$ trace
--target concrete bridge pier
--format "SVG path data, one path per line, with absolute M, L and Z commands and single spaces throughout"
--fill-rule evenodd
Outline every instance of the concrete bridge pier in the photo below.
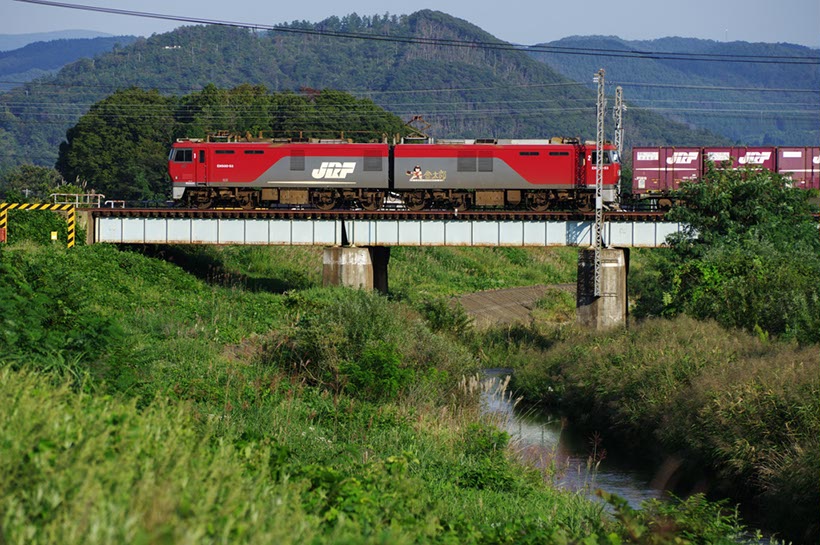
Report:
M 388 290 L 388 265 L 390 254 L 390 247 L 358 247 L 339 246 L 325 248 L 323 258 L 323 286 L 339 285 L 358 289 L 373 290 L 386 294 Z
M 601 296 L 594 297 L 595 253 L 594 249 L 587 249 L 579 251 L 576 307 L 576 321 L 583 326 L 597 330 L 602 330 L 626 324 L 628 308 L 627 301 L 628 250 L 610 248 L 601 250 Z

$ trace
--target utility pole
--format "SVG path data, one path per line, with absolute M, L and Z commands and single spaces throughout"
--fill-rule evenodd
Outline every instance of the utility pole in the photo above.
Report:
M 601 297 L 601 273 L 602 263 L 601 254 L 603 247 L 603 200 L 602 196 L 603 192 L 604 142 L 604 113 L 606 105 L 604 90 L 604 69 L 599 69 L 593 80 L 598 85 L 597 104 L 596 158 L 595 221 L 594 264 L 594 297 Z
M 623 102 L 623 91 L 621 86 L 617 86 L 615 92 L 614 119 L 615 129 L 614 144 L 617 149 L 620 157 L 623 152 L 623 136 L 624 132 L 623 123 L 623 113 L 626 109 Z
M 614 144 L 618 152 L 618 156 L 622 158 L 623 150 L 623 138 L 624 134 L 623 121 L 623 113 L 626 109 L 623 100 L 623 90 L 621 86 L 617 86 L 615 93 L 615 104 L 613 112 L 614 116 L 615 131 L 614 132 Z M 621 188 L 619 179 L 618 184 L 618 199 L 620 199 Z

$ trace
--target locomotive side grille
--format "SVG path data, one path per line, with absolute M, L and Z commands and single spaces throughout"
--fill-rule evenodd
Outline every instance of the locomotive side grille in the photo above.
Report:
M 476 159 L 475 155 L 459 154 L 457 160 L 457 172 L 476 172 Z
M 290 171 L 305 171 L 305 158 L 304 151 L 292 151 L 290 158 Z
M 365 172 L 380 172 L 383 170 L 382 159 L 381 157 L 372 157 L 364 156 L 364 164 L 363 168 Z
M 493 172 L 493 157 L 478 157 L 478 172 Z

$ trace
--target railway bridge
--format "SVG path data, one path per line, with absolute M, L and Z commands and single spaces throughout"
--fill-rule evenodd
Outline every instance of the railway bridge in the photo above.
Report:
M 560 212 L 542 213 L 498 211 L 436 211 L 414 212 L 403 210 L 381 211 L 255 210 L 107 209 L 93 209 L 81 212 L 88 227 L 88 243 L 137 244 L 296 245 L 324 246 L 323 281 L 326 285 L 341 285 L 387 292 L 390 248 L 394 246 L 429 246 L 530 247 L 571 246 L 586 249 L 594 245 L 594 213 Z M 583 250 L 579 255 L 577 301 L 579 321 L 598 328 L 623 322 L 626 318 L 628 248 L 663 246 L 668 235 L 682 231 L 683 225 L 665 221 L 661 213 L 608 212 L 604 216 L 602 271 L 601 298 L 593 297 L 594 267 L 594 250 Z

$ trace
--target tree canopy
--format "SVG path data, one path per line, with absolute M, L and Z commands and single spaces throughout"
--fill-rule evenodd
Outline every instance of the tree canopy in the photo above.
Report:
M 820 240 L 817 223 L 810 214 L 815 210 L 810 192 L 791 188 L 788 179 L 765 170 L 724 170 L 710 169 L 703 181 L 684 183 L 678 195 L 687 205 L 674 208 L 667 218 L 688 224 L 688 233 L 671 238 L 671 249 L 658 260 L 658 291 L 655 297 L 648 297 L 639 304 L 638 314 L 662 313 L 669 315 L 684 313 L 700 318 L 714 319 L 724 325 L 806 343 L 820 343 Z
M 56 192 L 58 188 L 62 192 L 70 192 L 59 172 L 52 168 L 27 164 L 21 164 L 5 172 L 0 180 L 0 199 L 9 202 L 25 202 L 30 199 L 45 200 L 49 194 Z

